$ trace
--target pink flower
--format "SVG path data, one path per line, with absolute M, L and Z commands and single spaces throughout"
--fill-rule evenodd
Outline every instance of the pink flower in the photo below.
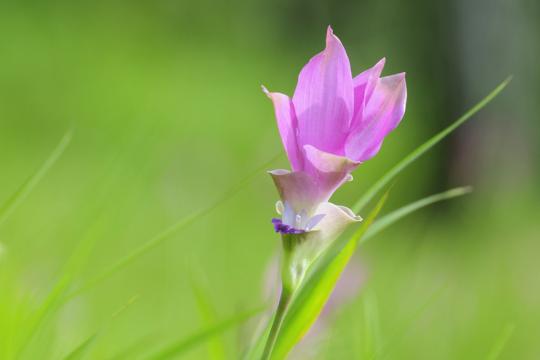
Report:
M 275 170 L 270 172 L 277 187 L 283 202 L 283 214 L 289 212 L 296 215 L 305 214 L 303 224 L 308 224 L 320 204 L 328 201 L 337 188 L 346 181 L 352 179 L 350 173 L 361 163 L 371 158 L 379 151 L 385 136 L 397 126 L 404 115 L 406 100 L 405 73 L 380 77 L 385 62 L 384 58 L 372 67 L 353 78 L 348 57 L 341 42 L 328 26 L 325 50 L 313 57 L 302 70 L 292 99 L 285 94 L 270 92 L 263 87 L 264 92 L 273 101 L 279 132 L 293 171 Z M 288 232 L 310 230 L 305 228 L 297 228 L 293 222 L 283 220 L 283 224 L 275 224 L 276 230 L 284 229 Z M 313 220 L 309 226 L 315 226 Z

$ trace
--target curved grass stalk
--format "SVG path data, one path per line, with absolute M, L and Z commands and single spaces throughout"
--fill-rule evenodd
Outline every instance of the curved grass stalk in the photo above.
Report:
M 287 290 L 283 288 L 279 301 L 272 323 L 270 330 L 262 355 L 261 360 L 267 360 L 271 358 L 276 342 L 288 309 L 291 302 L 292 297 L 293 293 L 291 293 Z
M 65 267 L 60 278 L 49 293 L 43 302 L 29 320 L 28 325 L 23 333 L 17 351 L 18 355 L 25 352 L 30 342 L 45 319 L 63 304 L 116 272 L 137 258 L 158 245 L 179 230 L 204 215 L 210 212 L 241 190 L 245 184 L 252 180 L 261 170 L 266 168 L 268 164 L 276 160 L 279 156 L 275 156 L 241 181 L 238 185 L 230 190 L 214 204 L 183 219 L 157 235 L 149 241 L 85 284 L 71 293 L 66 294 L 75 276 L 80 270 L 90 255 L 97 238 L 94 232 L 102 220 L 100 216 L 77 247 Z M 49 160 L 54 159 L 54 161 L 46 161 L 48 165 L 41 168 L 49 169 L 67 145 L 70 135 L 67 140 L 65 136 L 61 143 L 53 153 Z M 43 171 L 39 171 L 38 179 L 43 176 Z M 35 180 L 31 182 L 36 184 Z
M 138 247 L 112 265 L 96 275 L 66 297 L 65 301 L 75 297 L 109 277 L 125 267 L 132 262 L 161 244 L 166 240 L 170 238 L 182 229 L 186 227 L 208 214 L 238 193 L 239 191 L 257 175 L 280 157 L 280 155 L 276 155 L 270 160 L 266 162 L 247 176 L 237 185 L 224 194 L 220 199 L 208 207 L 193 213 L 183 218 Z
M 98 336 L 99 332 L 95 332 L 97 333 L 94 333 L 89 336 L 84 340 L 75 348 L 67 355 L 62 359 L 66 360 L 79 360 L 84 358 L 88 352 Z
M 20 186 L 7 200 L 0 209 L 0 225 L 2 225 L 9 216 L 15 209 L 29 194 L 42 179 L 50 169 L 62 155 L 70 143 L 72 138 L 72 132 L 70 129 L 62 138 L 53 151 L 39 169 L 24 182 Z
M 333 290 L 337 281 L 355 250 L 359 242 L 375 219 L 382 208 L 388 197 L 388 193 L 384 194 L 369 215 L 351 237 L 337 240 L 308 268 L 306 276 L 298 288 L 291 294 L 290 302 L 287 298 L 286 306 L 282 315 L 273 321 L 278 322 L 276 335 L 268 337 L 266 348 L 261 359 L 284 359 L 287 355 L 309 329 L 316 320 Z
M 364 193 L 352 208 L 355 213 L 359 213 L 373 198 L 376 194 L 403 170 L 450 134 L 488 104 L 506 87 L 513 77 L 509 76 L 485 97 L 449 126 L 434 136 L 418 147 L 391 168 Z
M 22 354 L 26 351 L 34 337 L 45 320 L 55 312 L 62 304 L 62 296 L 64 296 L 76 276 L 83 267 L 90 255 L 97 238 L 96 233 L 100 231 L 100 224 L 104 217 L 100 214 L 93 224 L 87 231 L 66 263 L 58 279 L 43 301 L 29 319 L 27 325 L 21 335 L 21 340 L 18 346 L 17 353 Z
M 390 336 L 389 341 L 386 342 L 368 359 L 373 360 L 377 359 L 382 360 L 388 357 L 390 347 L 400 342 L 409 330 L 410 331 L 415 322 L 419 320 L 429 307 L 437 301 L 448 288 L 448 283 L 446 282 L 431 293 L 425 300 L 425 301 L 418 306 L 400 327 L 399 329 L 395 329 L 392 335 Z
M 215 308 L 210 294 L 206 288 L 201 283 L 201 281 L 195 281 L 194 274 L 190 278 L 190 285 L 195 298 L 198 312 L 205 326 L 210 326 L 219 321 L 217 312 Z M 208 358 L 214 360 L 226 360 L 225 340 L 216 334 L 215 338 L 208 340 Z
M 439 193 L 426 197 L 404 206 L 387 214 L 374 222 L 372 226 L 367 230 L 365 235 L 363 238 L 361 243 L 365 242 L 394 223 L 406 216 L 416 211 L 435 203 L 447 200 L 465 195 L 471 192 L 472 188 L 468 186 L 462 187 L 455 188 Z
M 497 339 L 490 352 L 486 360 L 497 360 L 500 356 L 511 337 L 515 328 L 515 324 L 509 323 L 503 328 L 502 332 Z
M 289 296 L 281 299 L 267 343 L 261 359 L 283 359 L 308 330 L 316 319 L 327 300 L 344 268 L 357 247 L 386 228 L 409 214 L 433 204 L 439 202 L 462 196 L 471 192 L 471 187 L 459 187 L 429 196 L 402 207 L 376 220 L 375 219 L 386 200 L 388 193 L 384 195 L 359 229 L 343 245 L 343 241 L 338 242 L 322 255 L 316 262 L 298 291 Z
M 139 297 L 136 295 L 129 299 L 127 303 L 121 308 L 111 315 L 110 319 L 106 324 L 102 325 L 100 329 L 96 331 L 86 338 L 63 358 L 63 360 L 79 360 L 85 358 L 88 353 L 92 347 L 95 343 L 97 339 L 102 333 L 106 327 L 110 324 L 110 321 L 118 316 L 123 312 L 130 306 L 136 302 Z
M 182 338 L 162 348 L 149 356 L 145 357 L 146 360 L 156 360 L 167 359 L 179 356 L 192 348 L 229 329 L 243 322 L 264 310 L 267 307 L 262 307 L 241 313 L 207 327 L 200 330 L 187 337 Z

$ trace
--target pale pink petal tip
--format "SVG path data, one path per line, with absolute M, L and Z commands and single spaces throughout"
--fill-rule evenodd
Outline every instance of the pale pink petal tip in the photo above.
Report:
M 327 48 L 331 48 L 333 43 L 338 43 L 342 48 L 343 46 L 339 38 L 335 35 L 331 26 L 329 25 L 327 29 L 326 40 L 326 46 Z
M 332 35 L 333 37 L 333 30 L 331 26 L 332 25 L 328 25 L 327 30 L 327 39 L 329 39 Z

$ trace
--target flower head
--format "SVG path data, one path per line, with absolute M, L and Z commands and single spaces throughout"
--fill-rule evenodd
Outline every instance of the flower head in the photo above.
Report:
M 335 190 L 346 181 L 352 180 L 351 172 L 361 163 L 373 157 L 379 150 L 384 138 L 402 119 L 405 109 L 406 96 L 405 75 L 401 74 L 385 77 L 380 76 L 385 60 L 379 61 L 376 65 L 353 78 L 345 48 L 328 26 L 325 50 L 313 57 L 302 70 L 292 99 L 282 93 L 272 93 L 263 87 L 263 91 L 273 101 L 279 132 L 293 171 L 275 170 L 270 172 L 281 198 L 275 206 L 282 219 L 272 219 L 275 231 L 281 233 L 283 252 L 281 268 L 281 295 L 263 352 L 263 359 L 270 358 L 289 303 L 308 275 L 311 267 L 344 231 L 349 225 L 362 220 L 349 209 L 328 202 Z
M 305 213 L 307 217 L 317 216 L 314 212 L 321 203 L 328 201 L 337 188 L 345 182 L 352 179 L 350 174 L 358 165 L 374 156 L 379 150 L 386 135 L 398 125 L 404 115 L 406 100 L 405 73 L 381 77 L 381 73 L 385 63 L 384 58 L 372 67 L 353 78 L 348 57 L 342 43 L 333 33 L 332 29 L 328 27 L 326 38 L 326 48 L 320 53 L 314 56 L 301 70 L 293 97 L 263 89 L 269 98 L 273 101 L 278 127 L 292 170 L 275 170 L 270 172 L 277 187 L 283 202 L 292 208 L 295 214 Z M 278 227 L 287 231 L 294 229 L 294 224 L 282 222 L 290 228 Z

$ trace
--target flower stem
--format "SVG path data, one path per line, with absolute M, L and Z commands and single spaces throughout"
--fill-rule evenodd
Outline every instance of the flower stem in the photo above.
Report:
M 282 292 L 280 298 L 273 321 L 269 335 L 267 339 L 266 343 L 261 360 L 270 360 L 277 338 L 280 329 L 284 319 L 286 312 L 288 306 L 291 298 L 292 292 L 288 289 L 282 287 Z

